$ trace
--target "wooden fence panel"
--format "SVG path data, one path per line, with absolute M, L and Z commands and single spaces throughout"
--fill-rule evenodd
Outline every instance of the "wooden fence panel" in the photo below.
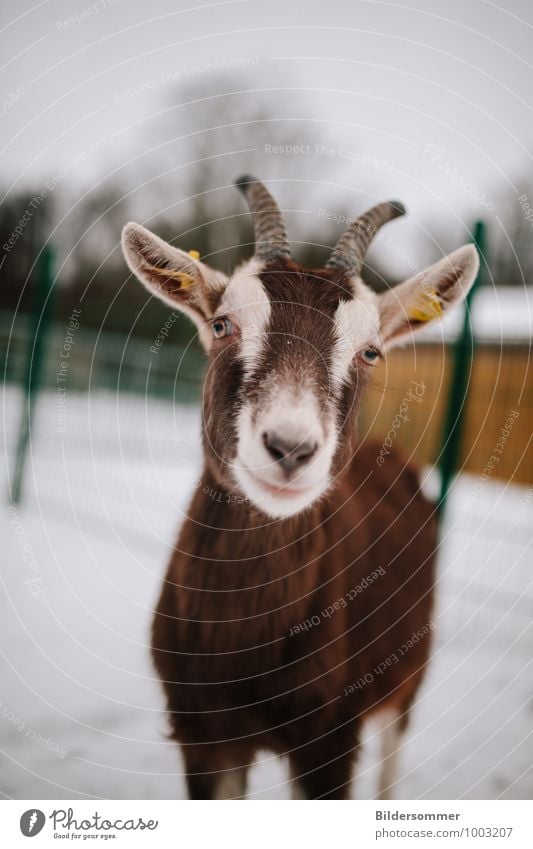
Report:
M 530 352 L 527 345 L 479 345 L 475 351 L 467 398 L 460 464 L 464 471 L 530 485 L 533 481 L 532 427 L 533 417 L 533 376 L 530 366 Z M 389 355 L 387 362 L 376 369 L 374 381 L 366 397 L 360 425 L 361 436 L 370 436 L 382 445 L 396 444 L 406 457 L 411 457 L 419 463 L 436 463 L 441 446 L 452 359 L 450 349 L 430 344 L 396 350 Z

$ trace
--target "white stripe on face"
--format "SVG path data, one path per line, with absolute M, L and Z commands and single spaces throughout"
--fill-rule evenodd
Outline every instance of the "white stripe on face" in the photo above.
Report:
M 244 364 L 245 377 L 250 375 L 255 368 L 266 340 L 266 329 L 270 320 L 271 308 L 270 301 L 258 275 L 262 272 L 263 264 L 254 257 L 238 270 L 229 283 L 216 313 L 233 316 L 241 331 L 241 354 Z
M 377 296 L 365 284 L 354 285 L 355 293 L 354 299 L 340 302 L 334 316 L 336 340 L 332 354 L 331 376 L 334 388 L 338 389 L 347 378 L 352 360 L 356 353 L 369 343 L 379 345 L 379 314 L 377 304 Z

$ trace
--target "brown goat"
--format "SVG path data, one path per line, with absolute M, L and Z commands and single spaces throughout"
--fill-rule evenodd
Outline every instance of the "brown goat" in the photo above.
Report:
M 292 262 L 280 211 L 262 183 L 245 177 L 238 182 L 254 216 L 257 254 L 229 278 L 132 223 L 124 227 L 123 246 L 130 268 L 153 293 L 194 320 L 209 358 L 203 397 L 204 466 L 168 569 L 153 624 L 153 658 L 165 690 L 173 738 L 181 744 L 190 798 L 234 798 L 246 795 L 246 773 L 260 749 L 288 756 L 294 795 L 301 798 L 347 798 L 363 720 L 374 713 L 387 716 L 380 797 L 388 797 L 399 740 L 428 659 L 434 575 L 435 526 L 432 508 L 420 492 L 417 474 L 394 454 L 356 440 L 356 420 L 362 393 L 373 365 L 388 349 L 465 296 L 475 276 L 479 262 L 473 246 L 464 247 L 392 290 L 377 296 L 360 279 L 366 249 L 380 226 L 405 211 L 399 203 L 381 203 L 347 227 L 325 268 L 311 271 Z

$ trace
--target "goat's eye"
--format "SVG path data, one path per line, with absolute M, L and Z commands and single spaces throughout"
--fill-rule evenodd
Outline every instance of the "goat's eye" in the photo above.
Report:
M 221 317 L 213 320 L 212 326 L 213 334 L 214 338 L 219 339 L 232 335 L 233 331 L 233 325 L 229 318 L 225 317 Z
M 368 348 L 362 350 L 359 355 L 364 362 L 370 365 L 374 365 L 378 360 L 380 356 L 379 351 L 373 348 Z

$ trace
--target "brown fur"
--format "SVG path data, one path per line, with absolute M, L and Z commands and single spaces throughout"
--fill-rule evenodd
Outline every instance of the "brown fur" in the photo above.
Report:
M 307 512 L 282 521 L 269 521 L 249 504 L 238 505 L 207 469 L 194 496 L 166 576 L 153 625 L 153 657 L 165 690 L 173 736 L 182 746 L 191 798 L 214 798 L 219 777 L 231 768 L 249 766 L 260 748 L 287 755 L 305 795 L 311 798 L 346 798 L 363 718 L 391 704 L 404 713 L 412 702 L 428 659 L 430 636 L 428 632 L 400 657 L 400 649 L 418 629 L 427 630 L 431 618 L 435 532 L 431 508 L 419 491 L 415 473 L 391 453 L 383 467 L 376 465 L 377 448 L 369 443 L 358 448 L 334 491 Z M 380 566 L 386 572 L 328 616 L 321 613 L 355 588 Z M 319 616 L 319 624 L 296 631 L 297 626 Z M 383 672 L 372 671 L 395 656 Z

